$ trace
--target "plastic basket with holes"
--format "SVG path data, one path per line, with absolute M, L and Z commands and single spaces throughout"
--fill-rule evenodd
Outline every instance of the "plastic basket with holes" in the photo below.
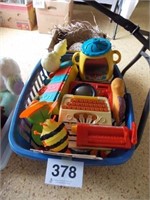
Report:
M 62 153 L 48 152 L 46 153 L 42 151 L 36 151 L 36 147 L 32 137 L 31 136 L 31 130 L 32 126 L 25 120 L 22 125 L 22 121 L 19 117 L 20 113 L 34 100 L 37 94 L 43 86 L 46 79 L 48 75 L 46 71 L 42 67 L 40 61 L 37 64 L 28 81 L 25 85 L 19 98 L 13 115 L 13 120 L 10 127 L 9 134 L 9 140 L 11 148 L 16 154 L 32 159 L 41 160 L 45 161 L 49 158 L 56 158 L 60 159 L 67 156 L 72 157 L 73 160 L 80 160 L 84 161 L 85 165 L 99 166 L 108 165 L 117 165 L 121 164 L 125 162 L 131 158 L 133 154 L 135 149 L 134 144 L 131 148 L 127 149 L 122 148 L 113 150 L 109 155 L 102 159 L 96 157 L 91 159 L 91 155 L 81 155 L 73 154 Z M 129 134 L 135 131 L 133 126 L 134 122 L 134 116 L 131 95 L 128 93 L 126 93 L 126 106 L 127 106 L 125 118 L 125 127 L 127 128 L 120 127 L 121 131 L 129 132 Z M 121 74 L 117 66 L 115 66 L 114 71 L 114 77 L 121 77 Z M 69 53 L 63 57 L 63 61 L 70 60 L 73 54 Z M 112 128 L 111 131 L 115 133 L 114 131 L 119 129 Z

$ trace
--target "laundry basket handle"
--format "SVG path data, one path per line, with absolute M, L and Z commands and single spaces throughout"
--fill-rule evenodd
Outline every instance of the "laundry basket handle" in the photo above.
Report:
M 136 148 L 139 146 L 142 136 L 144 130 L 148 117 L 150 110 L 149 102 L 150 100 L 150 90 L 149 90 L 146 98 L 144 106 L 142 112 L 140 120 L 138 126 L 137 133 L 138 141 L 136 145 Z
M 124 76 L 125 72 L 142 56 L 148 61 L 148 64 L 150 64 L 150 56 L 145 53 L 147 49 L 150 50 L 149 40 L 150 38 L 150 33 L 147 31 L 140 30 L 140 27 L 136 25 L 129 20 L 126 19 L 120 15 L 111 11 L 104 6 L 100 3 L 96 2 L 95 0 L 91 1 L 87 0 L 82 0 L 87 4 L 92 6 L 109 17 L 116 23 L 121 26 L 132 34 L 141 42 L 143 46 L 142 48 L 135 58 L 126 66 L 122 72 L 122 76 Z M 141 140 L 142 135 L 145 127 L 146 121 L 147 121 L 150 110 L 149 101 L 150 103 L 150 90 L 149 90 L 146 98 L 144 106 L 142 112 L 138 127 L 137 131 L 138 141 L 136 145 L 136 149 L 138 147 Z
M 93 6 L 95 8 L 103 13 L 109 17 L 116 23 L 121 26 L 132 34 L 143 44 L 146 49 L 150 49 L 149 43 L 145 37 L 144 37 L 140 31 L 140 27 L 136 25 L 132 22 L 131 21 L 126 19 L 120 15 L 116 13 L 115 13 L 108 9 L 100 3 L 97 2 L 93 0 L 93 1 L 86 0 L 82 0 L 89 5 Z
M 124 75 L 129 68 L 133 66 L 131 65 L 133 65 L 143 56 L 146 60 L 147 61 L 149 66 L 150 66 L 150 56 L 146 53 L 145 53 L 147 49 L 145 46 L 143 46 L 136 56 L 135 55 L 134 59 L 131 60 L 126 67 L 122 70 L 121 74 L 122 74 L 123 77 Z M 141 30 L 140 32 L 145 36 L 147 37 L 147 43 L 149 43 L 150 37 L 150 33 L 147 31 Z

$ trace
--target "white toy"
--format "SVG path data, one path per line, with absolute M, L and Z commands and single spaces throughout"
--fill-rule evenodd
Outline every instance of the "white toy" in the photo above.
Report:
M 66 54 L 67 50 L 67 40 L 65 39 L 61 41 L 54 46 L 54 50 L 50 52 L 48 52 L 43 56 L 41 60 L 41 64 L 44 69 L 49 72 L 54 72 L 58 70 L 60 66 L 61 62 L 61 57 Z
M 6 121 L 8 116 L 9 116 L 17 101 L 18 97 L 18 96 L 21 92 L 22 89 L 24 85 L 21 76 L 21 74 L 19 66 L 13 59 L 6 57 L 4 57 L 0 59 L 0 104 L 1 122 L 1 127 L 3 127 Z
M 19 66 L 16 62 L 16 61 L 11 58 L 7 57 L 4 57 L 0 59 L 0 92 L 7 90 L 10 92 L 15 95 L 19 95 L 22 89 L 24 84 L 23 83 L 21 76 L 21 72 Z

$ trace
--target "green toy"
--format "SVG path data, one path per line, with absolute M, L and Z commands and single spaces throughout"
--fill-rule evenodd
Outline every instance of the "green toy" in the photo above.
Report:
M 27 119 L 32 125 L 31 132 L 31 136 L 33 140 L 37 145 L 42 146 L 42 143 L 39 135 L 35 135 L 34 133 L 35 129 L 36 131 L 41 132 L 43 128 L 42 125 L 42 124 L 45 120 L 50 118 L 52 114 L 52 110 L 53 110 L 57 103 L 58 102 L 54 102 L 54 103 L 50 105 L 49 103 L 45 102 L 39 102 L 38 100 L 34 100 L 20 115 L 20 116 L 18 117 Z

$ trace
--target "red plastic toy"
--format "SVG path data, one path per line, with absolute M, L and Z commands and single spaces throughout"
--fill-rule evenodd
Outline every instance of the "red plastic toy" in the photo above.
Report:
M 113 148 L 122 148 L 129 149 L 133 146 L 132 145 L 136 144 L 137 140 L 136 135 L 136 127 L 135 123 L 132 123 L 132 130 L 129 129 L 125 126 L 118 127 L 108 126 L 91 125 L 83 123 L 78 123 L 77 125 L 72 127 L 72 132 L 75 132 L 77 137 L 76 143 L 77 145 L 77 147 L 85 148 L 90 147 L 94 149 L 95 148 L 100 148 L 104 147 Z

